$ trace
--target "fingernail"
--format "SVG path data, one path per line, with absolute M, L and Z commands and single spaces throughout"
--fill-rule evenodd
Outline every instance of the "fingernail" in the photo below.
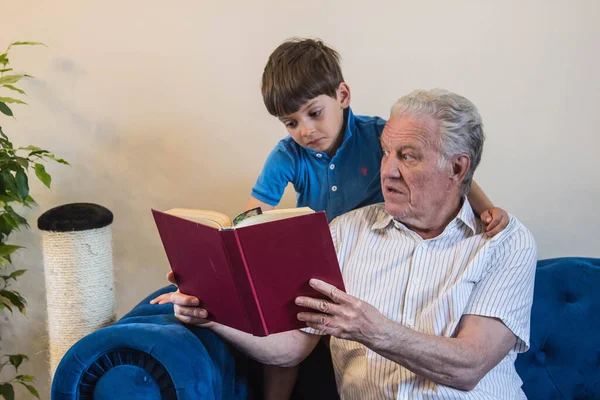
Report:
M 304 302 L 305 301 L 301 298 L 296 298 L 295 303 L 298 305 L 302 305 Z
M 196 298 L 195 298 L 191 300 L 191 304 L 193 305 L 197 305 L 199 304 L 199 300 Z
M 317 286 L 318 282 L 319 281 L 315 279 L 311 279 L 309 282 L 310 285 L 313 286 Z
M 181 319 L 186 322 L 189 322 L 191 319 L 191 317 L 187 316 L 180 316 L 180 320 Z

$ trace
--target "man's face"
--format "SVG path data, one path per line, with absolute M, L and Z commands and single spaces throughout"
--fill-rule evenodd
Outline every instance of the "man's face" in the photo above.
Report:
M 326 95 L 320 95 L 303 104 L 297 112 L 279 118 L 284 124 L 288 132 L 295 142 L 304 147 L 321 152 L 325 152 L 331 155 L 336 151 L 341 141 L 339 140 L 344 121 L 343 114 L 343 109 L 349 106 L 349 90 L 343 82 L 338 90 L 336 99 Z
M 381 184 L 385 202 L 386 212 L 402 222 L 411 225 L 415 225 L 435 214 L 447 200 L 450 193 L 449 167 L 440 165 L 441 155 L 439 147 L 439 122 L 430 117 L 416 116 L 392 116 L 386 124 L 381 137 L 382 146 L 384 153 L 381 165 Z

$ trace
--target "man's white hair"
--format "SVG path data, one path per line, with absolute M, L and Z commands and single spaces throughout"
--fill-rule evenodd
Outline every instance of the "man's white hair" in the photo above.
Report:
M 470 158 L 470 165 L 462 183 L 461 193 L 465 195 L 469 192 L 474 172 L 480 162 L 485 138 L 483 130 L 482 120 L 477 109 L 473 103 L 464 97 L 442 89 L 434 89 L 430 90 L 417 90 L 397 100 L 391 111 L 391 116 L 402 116 L 406 115 L 417 116 L 430 116 L 440 122 L 440 149 L 443 162 L 447 162 L 451 157 L 460 154 L 467 154 Z

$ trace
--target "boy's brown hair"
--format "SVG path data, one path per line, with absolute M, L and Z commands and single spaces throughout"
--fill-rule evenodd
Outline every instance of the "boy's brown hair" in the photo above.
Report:
M 320 95 L 325 95 L 335 98 L 338 87 L 344 81 L 340 66 L 340 56 L 336 51 L 327 46 L 319 39 L 294 38 L 286 41 L 276 48 L 270 56 L 265 67 L 262 78 L 261 87 L 264 103 L 270 114 L 279 117 L 294 113 L 306 102 Z

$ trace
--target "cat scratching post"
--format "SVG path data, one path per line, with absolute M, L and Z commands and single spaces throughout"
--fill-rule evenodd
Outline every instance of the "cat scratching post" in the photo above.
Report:
M 115 322 L 116 318 L 116 309 L 113 268 L 111 224 L 113 220 L 113 214 L 107 209 L 99 205 L 86 203 L 76 203 L 56 207 L 44 213 L 38 220 L 38 227 L 43 233 L 43 252 L 48 320 L 50 367 L 50 382 L 60 361 L 68 349 L 76 342 L 88 334 Z

